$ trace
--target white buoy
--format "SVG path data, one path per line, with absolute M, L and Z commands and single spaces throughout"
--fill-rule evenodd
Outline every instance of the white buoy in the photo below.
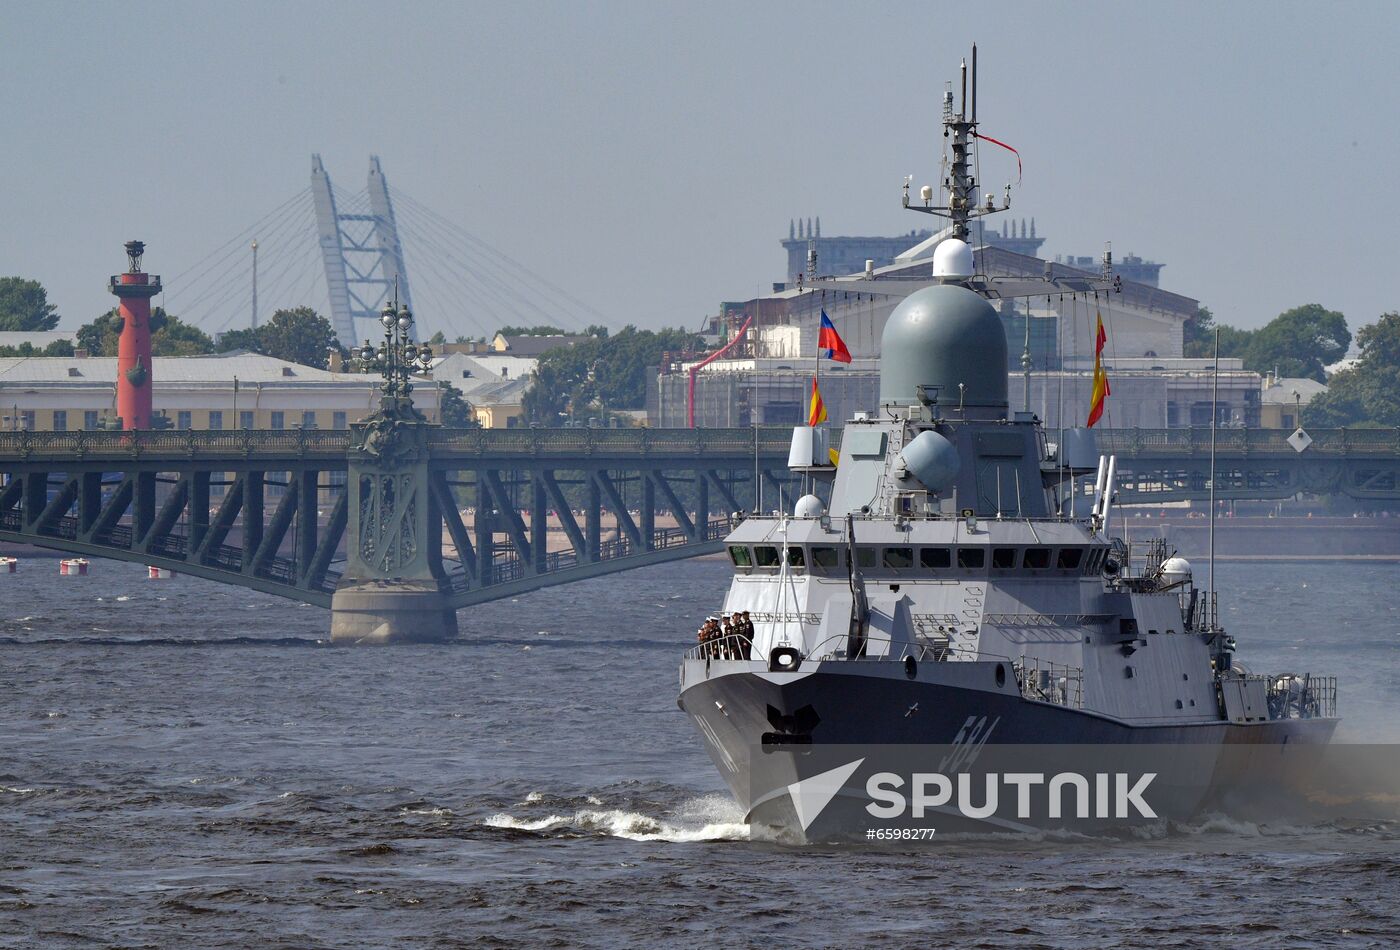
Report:
M 171 569 L 148 565 L 148 579 L 169 579 L 173 577 L 174 573 Z
M 14 574 L 17 570 L 18 558 L 11 556 L 0 556 L 0 574 Z
M 84 558 L 65 558 L 60 561 L 60 576 L 84 576 L 88 573 L 89 561 Z

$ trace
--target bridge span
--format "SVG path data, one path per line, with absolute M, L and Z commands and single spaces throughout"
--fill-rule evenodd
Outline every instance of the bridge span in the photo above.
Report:
M 791 506 L 797 481 L 786 467 L 790 430 L 447 429 L 423 425 L 421 458 L 366 458 L 364 432 L 318 430 L 0 432 L 0 540 L 149 564 L 329 607 L 351 559 L 376 568 L 385 579 L 402 577 L 404 565 L 420 560 L 451 610 L 533 589 L 719 550 L 737 512 L 754 510 L 758 475 L 765 507 Z
M 737 512 L 790 507 L 800 484 L 786 467 L 791 429 L 585 429 L 457 430 L 407 422 L 377 428 L 374 422 L 344 431 L 314 430 L 0 432 L 0 540 L 145 563 L 336 609 L 350 587 L 380 599 L 430 590 L 437 611 L 445 612 L 555 584 L 717 551 Z M 1339 494 L 1370 501 L 1400 501 L 1400 430 L 1317 430 L 1300 453 L 1275 430 L 1221 430 L 1217 440 L 1217 497 L 1228 499 L 1283 499 L 1300 493 Z M 1098 448 L 1119 457 L 1120 504 L 1203 499 L 1209 490 L 1209 431 L 1204 429 L 1101 430 Z

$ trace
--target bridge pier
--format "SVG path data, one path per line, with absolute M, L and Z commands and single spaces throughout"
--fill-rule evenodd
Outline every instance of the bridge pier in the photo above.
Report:
M 404 643 L 441 642 L 455 638 L 458 633 L 455 613 L 436 581 L 420 581 L 397 579 L 373 580 L 347 580 L 343 580 L 331 598 L 331 641 L 338 645 L 386 645 Z
M 428 426 L 407 403 L 396 405 L 388 398 L 384 409 L 366 422 L 355 424 L 348 461 L 346 570 L 331 598 L 331 641 L 338 645 L 359 645 L 437 642 L 453 639 L 459 632 L 441 573 L 441 510 L 429 480 Z

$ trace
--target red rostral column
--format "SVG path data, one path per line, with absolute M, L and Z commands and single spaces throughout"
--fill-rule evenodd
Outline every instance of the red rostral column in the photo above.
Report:
M 119 313 L 122 323 L 119 341 L 117 373 L 117 411 L 124 429 L 150 429 L 152 414 L 152 369 L 150 324 L 151 298 L 162 290 L 159 276 L 149 275 L 141 271 L 141 259 L 145 245 L 139 241 L 129 241 L 124 245 L 130 264 L 127 272 L 110 278 L 109 291 L 119 298 Z

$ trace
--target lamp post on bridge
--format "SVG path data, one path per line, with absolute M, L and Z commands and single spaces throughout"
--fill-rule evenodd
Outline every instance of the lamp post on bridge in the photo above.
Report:
M 382 377 L 380 407 L 370 416 L 351 425 L 353 435 L 348 455 L 346 569 L 332 598 L 331 642 L 348 645 L 443 641 L 457 636 L 456 613 L 449 607 L 444 582 L 434 572 L 432 559 L 436 554 L 429 529 L 442 518 L 430 488 L 428 434 L 431 425 L 413 404 L 411 376 L 431 368 L 432 350 L 412 341 L 413 318 L 407 307 L 398 308 L 396 300 L 379 315 L 385 332 L 380 347 L 367 342 L 351 349 L 351 368 L 365 374 L 376 372 Z

